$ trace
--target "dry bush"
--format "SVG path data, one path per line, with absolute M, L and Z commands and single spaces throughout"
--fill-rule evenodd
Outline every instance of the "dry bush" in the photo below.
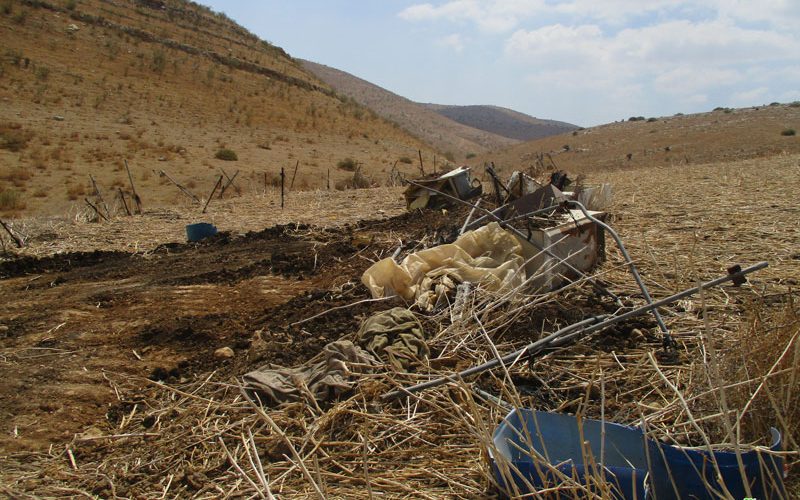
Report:
M 30 180 L 32 176 L 30 172 L 26 169 L 22 167 L 15 167 L 8 172 L 0 176 L 0 180 L 8 181 L 12 183 L 14 186 L 19 188 L 25 186 L 28 180 Z
M 215 158 L 225 161 L 238 161 L 238 156 L 232 149 L 223 148 L 216 151 Z
M 337 162 L 337 167 L 341 170 L 353 172 L 357 170 L 358 166 L 358 162 L 349 157 L 344 159 Z
M 799 449 L 797 429 L 800 425 L 800 327 L 800 305 L 795 303 L 795 298 L 790 292 L 781 297 L 765 297 L 770 300 L 786 300 L 782 306 L 764 304 L 764 297 L 747 305 L 747 318 L 743 321 L 740 330 L 725 342 L 726 350 L 720 353 L 720 385 L 734 385 L 726 394 L 728 407 L 742 411 L 748 409 L 741 421 L 743 435 L 756 439 L 764 436 L 765 430 L 772 426 L 779 428 L 787 444 L 793 449 Z
M 77 200 L 80 196 L 84 196 L 86 193 L 85 187 L 81 184 L 71 186 L 67 188 L 67 198 L 71 201 Z
M 13 152 L 17 152 L 25 148 L 30 140 L 34 136 L 33 132 L 24 130 L 20 124 L 16 123 L 6 123 L 0 125 L 0 149 L 5 149 Z
M 25 208 L 26 204 L 20 192 L 13 189 L 5 189 L 0 192 L 0 210 L 5 211 L 21 210 Z
M 352 177 L 335 182 L 335 189 L 341 191 L 349 189 L 364 189 L 373 187 L 373 182 L 358 169 L 354 173 Z

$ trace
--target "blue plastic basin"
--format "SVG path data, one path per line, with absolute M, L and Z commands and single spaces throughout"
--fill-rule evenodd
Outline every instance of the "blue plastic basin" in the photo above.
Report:
M 684 498 L 711 499 L 720 498 L 713 493 L 722 491 L 713 462 L 715 458 L 727 491 L 735 498 L 755 497 L 761 500 L 784 498 L 782 458 L 755 450 L 740 454 L 746 478 L 750 485 L 750 495 L 746 494 L 736 454 L 732 452 L 713 452 L 672 446 L 647 438 L 640 428 L 589 419 L 578 419 L 574 416 L 515 408 L 499 425 L 493 435 L 494 449 L 489 450 L 493 473 L 501 489 L 508 496 L 523 495 L 554 488 L 548 498 L 579 498 L 586 496 L 582 487 L 597 495 L 619 499 L 649 499 L 667 500 Z M 772 428 L 772 451 L 782 451 L 780 432 Z M 599 477 L 605 485 L 597 486 Z

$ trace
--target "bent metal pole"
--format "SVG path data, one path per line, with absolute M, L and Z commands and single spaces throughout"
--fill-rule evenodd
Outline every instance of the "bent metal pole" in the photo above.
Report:
M 584 205 L 577 201 L 567 201 L 569 205 L 575 206 L 590 220 L 601 227 L 612 235 L 628 266 L 634 279 L 639 287 L 647 303 L 652 304 L 653 300 L 636 267 L 618 234 L 607 224 L 591 215 Z M 667 328 L 658 310 L 653 308 L 652 313 L 668 344 L 672 345 L 673 341 Z
M 746 275 L 767 267 L 767 262 L 760 263 L 701 284 L 652 303 L 626 312 L 616 316 L 595 316 L 564 328 L 519 350 L 506 355 L 502 357 L 467 369 L 457 373 L 393 391 L 384 395 L 383 399 L 390 400 L 444 384 L 448 382 L 456 382 L 468 376 L 478 374 L 504 364 L 510 363 L 533 356 L 549 348 L 560 347 L 576 339 L 606 328 L 621 321 L 644 314 L 655 309 L 672 303 L 728 281 L 736 280 Z

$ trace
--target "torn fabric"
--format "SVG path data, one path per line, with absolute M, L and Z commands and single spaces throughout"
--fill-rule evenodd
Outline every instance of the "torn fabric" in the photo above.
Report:
M 390 363 L 397 370 L 406 371 L 416 361 L 429 356 L 429 351 L 422 326 L 413 312 L 401 307 L 397 307 L 392 309 L 374 314 L 363 322 L 357 334 L 357 342 L 371 353 Z
M 325 346 L 322 352 L 322 359 L 315 363 L 310 363 L 294 368 L 284 368 L 270 365 L 248 373 L 243 377 L 245 388 L 256 393 L 262 402 L 269 405 L 299 400 L 310 394 L 319 402 L 335 400 L 352 389 L 358 378 L 350 373 L 359 371 L 362 367 L 355 367 L 351 365 L 376 365 L 377 361 L 374 357 L 349 341 L 336 341 Z

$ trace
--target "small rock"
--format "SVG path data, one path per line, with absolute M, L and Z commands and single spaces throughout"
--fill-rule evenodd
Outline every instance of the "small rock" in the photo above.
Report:
M 163 161 L 167 161 L 167 158 L 163 156 L 160 156 L 158 159 L 158 161 L 165 162 Z
M 218 349 L 214 353 L 214 357 L 218 359 L 228 359 L 233 358 L 235 354 L 233 349 L 229 347 L 223 347 Z
M 59 115 L 56 115 L 52 118 L 56 121 L 64 121 L 65 119 L 64 117 Z
M 9 329 L 9 327 L 5 325 L 0 325 L 0 333 L 4 333 L 8 331 Z
M 94 440 L 101 437 L 105 435 L 103 431 L 96 427 L 93 426 L 88 428 L 81 433 L 76 434 L 76 438 L 80 440 Z
M 80 29 L 77 25 L 73 24 L 71 24 L 67 27 L 67 31 L 70 33 L 74 33 L 80 30 Z

